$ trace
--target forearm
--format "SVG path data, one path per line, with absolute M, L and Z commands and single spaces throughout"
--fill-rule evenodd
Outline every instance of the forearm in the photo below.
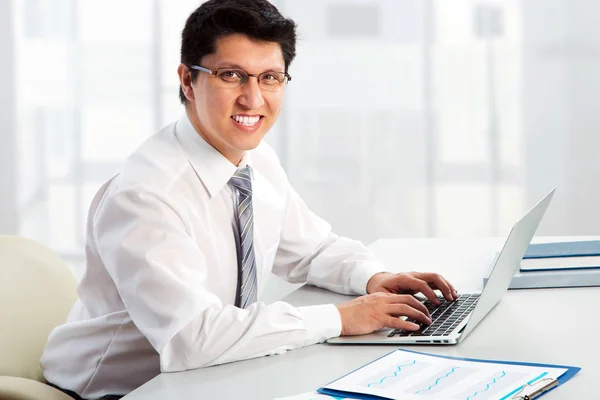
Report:
M 281 238 L 273 270 L 274 273 L 293 283 L 304 282 L 343 294 L 365 294 L 368 280 L 375 274 L 384 271 L 385 267 L 377 261 L 369 249 L 360 242 L 339 236 L 332 233 L 330 225 L 309 210 L 293 188 L 289 185 L 285 218 Z
M 282 353 L 289 350 L 321 342 L 331 337 L 339 336 L 341 332 L 341 323 L 339 313 L 334 305 L 325 305 L 296 308 L 286 303 L 278 302 L 268 305 L 256 303 L 244 310 L 231 306 L 227 306 L 221 309 L 211 308 L 204 310 L 171 338 L 162 343 L 156 343 L 160 356 L 162 372 L 171 372 L 204 367 L 240 360 Z
M 330 234 L 327 241 L 323 244 L 318 254 L 311 262 L 307 278 L 307 283 L 343 294 L 356 294 L 361 295 L 367 293 L 367 283 L 375 274 L 385 271 L 385 267 L 377 261 L 369 249 L 360 242 Z

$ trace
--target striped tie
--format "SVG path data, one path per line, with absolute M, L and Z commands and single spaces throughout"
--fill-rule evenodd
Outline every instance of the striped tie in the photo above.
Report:
M 238 253 L 238 289 L 236 299 L 236 306 L 246 308 L 257 300 L 257 290 L 256 263 L 253 242 L 253 230 L 254 226 L 253 219 L 251 170 L 248 165 L 244 168 L 238 169 L 230 180 L 233 187 L 234 197 L 236 205 L 236 213 L 238 225 L 239 242 Z

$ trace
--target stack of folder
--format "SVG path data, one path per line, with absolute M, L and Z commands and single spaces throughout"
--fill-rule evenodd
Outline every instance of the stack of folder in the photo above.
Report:
M 600 286 L 600 240 L 588 241 L 560 242 L 536 244 L 530 244 L 522 261 L 520 269 L 511 282 L 509 289 L 546 288 L 575 287 Z M 488 281 L 484 279 L 484 284 Z

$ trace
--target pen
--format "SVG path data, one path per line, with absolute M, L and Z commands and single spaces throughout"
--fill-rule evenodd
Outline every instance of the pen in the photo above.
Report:
M 539 396 L 543 393 L 549 390 L 558 385 L 558 380 L 556 379 L 552 379 L 549 383 L 543 386 L 524 396 L 523 397 L 524 400 L 531 400 Z

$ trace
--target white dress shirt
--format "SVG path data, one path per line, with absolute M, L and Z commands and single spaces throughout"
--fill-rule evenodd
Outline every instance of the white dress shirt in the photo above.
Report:
M 344 294 L 365 294 L 368 278 L 385 269 L 362 243 L 334 235 L 328 224 L 311 212 L 291 186 L 273 150 L 265 142 L 246 154 L 238 167 L 250 165 L 253 171 L 254 242 L 257 268 L 258 302 L 245 309 L 235 308 L 238 268 L 235 234 L 236 223 L 232 190 L 228 182 L 237 168 L 200 137 L 185 114 L 180 120 L 169 125 L 151 137 L 127 159 L 119 173 L 101 187 L 92 202 L 87 223 L 86 270 L 78 288 L 78 299 L 65 324 L 53 329 L 41 361 L 46 380 L 91 400 L 110 394 L 126 394 L 161 372 L 179 371 L 279 353 L 320 342 L 341 334 L 340 312 L 331 304 L 296 308 L 282 301 L 264 305 L 260 297 L 271 272 L 293 283 L 304 282 Z

